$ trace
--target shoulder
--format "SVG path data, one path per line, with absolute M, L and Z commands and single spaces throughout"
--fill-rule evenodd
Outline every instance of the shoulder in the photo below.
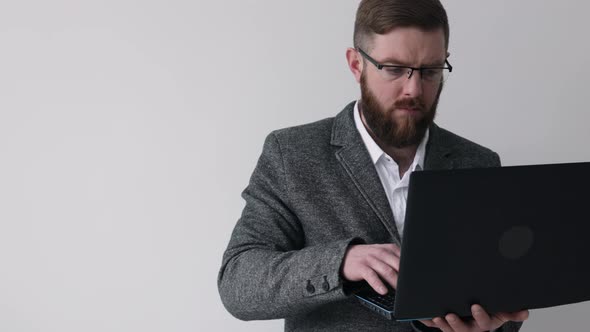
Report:
M 274 137 L 282 147 L 289 148 L 289 147 L 294 148 L 300 146 L 323 144 L 329 144 L 332 129 L 334 121 L 333 117 L 309 123 L 280 129 L 272 131 L 269 135 Z
M 270 133 L 267 138 L 273 140 L 287 151 L 304 151 L 305 153 L 324 152 L 328 149 L 331 151 L 334 147 L 349 144 L 359 139 L 354 120 L 353 111 L 356 100 L 348 104 L 335 116 L 309 123 L 276 130 Z
M 457 151 L 461 151 L 475 153 L 488 154 L 495 153 L 494 151 L 484 146 L 474 142 L 468 139 L 458 135 L 446 129 L 437 126 L 433 128 L 437 134 L 437 138 L 441 144 L 450 146 L 453 150 Z
M 305 160 L 314 160 L 318 161 L 326 159 L 334 147 L 331 143 L 335 117 L 330 117 L 310 123 L 279 129 L 273 131 L 267 136 L 264 150 L 267 150 L 270 146 L 274 146 L 274 153 L 281 154 L 285 162 L 293 164 L 298 164 L 305 163 Z
M 500 159 L 497 153 L 488 148 L 440 127 L 433 125 L 431 129 L 432 137 L 430 144 L 436 149 L 446 150 L 452 156 L 456 163 L 463 164 L 467 167 L 479 167 L 500 166 Z
M 336 146 L 332 144 L 332 133 L 335 122 L 335 118 L 332 117 L 309 123 L 276 130 L 272 131 L 267 137 L 263 149 L 263 155 L 280 162 L 280 165 L 287 174 L 310 174 L 322 170 L 333 169 L 336 161 L 336 153 L 340 147 Z

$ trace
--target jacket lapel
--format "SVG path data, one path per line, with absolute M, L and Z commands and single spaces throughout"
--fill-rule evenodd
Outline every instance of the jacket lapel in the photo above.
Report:
M 374 165 L 361 137 L 356 128 L 353 114 L 355 101 L 348 105 L 336 116 L 332 130 L 331 144 L 342 147 L 336 153 L 336 157 L 346 171 L 350 178 L 362 195 L 366 202 L 375 213 L 396 242 L 402 244 L 387 197 Z M 430 128 L 429 140 L 427 146 L 424 170 L 442 170 L 454 168 L 452 157 L 453 147 L 448 141 L 444 133 L 434 122 Z
M 346 171 L 350 178 L 362 195 L 369 206 L 376 214 L 397 244 L 401 244 L 400 238 L 387 197 L 374 165 L 361 137 L 356 128 L 353 115 L 354 106 L 354 102 L 345 107 L 343 111 L 336 116 L 332 132 L 331 144 L 343 147 L 336 152 L 336 157 Z
M 442 130 L 437 125 L 433 123 L 430 128 L 429 140 L 427 145 L 424 170 L 445 170 L 453 168 L 453 161 L 451 157 L 453 148 L 453 146 L 448 143 Z

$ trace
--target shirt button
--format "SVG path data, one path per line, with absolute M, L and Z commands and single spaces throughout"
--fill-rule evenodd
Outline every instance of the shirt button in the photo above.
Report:
M 310 280 L 308 280 L 307 284 L 306 289 L 308 293 L 313 294 L 315 291 L 315 287 L 312 285 Z

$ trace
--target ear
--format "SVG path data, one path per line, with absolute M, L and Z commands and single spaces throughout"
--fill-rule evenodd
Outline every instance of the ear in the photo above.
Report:
M 446 56 L 447 59 L 449 57 L 451 53 L 447 51 Z
M 363 62 L 361 56 L 357 51 L 356 49 L 352 48 L 348 48 L 346 51 L 346 57 L 349 68 L 353 74 L 357 83 L 360 83 L 360 80 L 363 69 Z

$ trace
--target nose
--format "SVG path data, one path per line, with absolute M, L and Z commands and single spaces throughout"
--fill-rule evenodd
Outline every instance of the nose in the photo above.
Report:
M 423 91 L 422 82 L 419 70 L 414 70 L 409 77 L 403 81 L 403 92 L 405 96 L 412 97 L 416 97 L 421 96 Z

